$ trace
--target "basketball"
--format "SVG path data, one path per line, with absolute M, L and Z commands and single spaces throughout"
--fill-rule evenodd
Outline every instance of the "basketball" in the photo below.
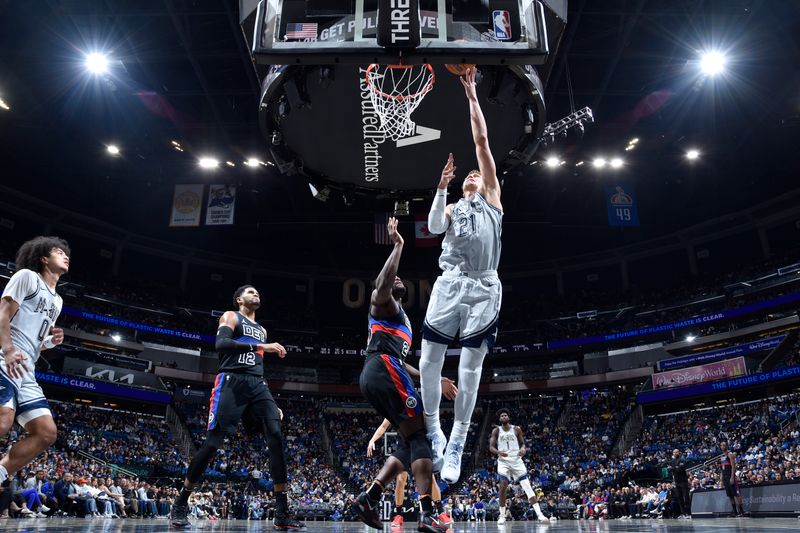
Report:
M 476 66 L 473 64 L 445 64 L 446 69 L 452 74 L 458 76 L 462 76 L 466 74 L 467 69 Z

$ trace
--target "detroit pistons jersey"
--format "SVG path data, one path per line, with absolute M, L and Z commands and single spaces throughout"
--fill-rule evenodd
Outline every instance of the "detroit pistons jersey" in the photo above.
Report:
M 496 270 L 499 263 L 501 248 L 502 212 L 488 203 L 480 193 L 476 193 L 469 198 L 462 198 L 451 207 L 451 222 L 442 244 L 442 251 L 439 261 L 440 268 L 444 271 L 456 269 L 463 271 L 473 271 Z
M 10 321 L 10 332 L 12 343 L 15 347 L 28 355 L 33 363 L 37 361 L 40 354 L 42 342 L 48 336 L 58 317 L 63 305 L 62 298 L 46 284 L 39 274 L 28 269 L 21 269 L 11 277 L 2 294 L 2 298 L 10 298 L 20 306 Z
M 510 456 L 506 457 L 501 456 L 497 459 L 510 462 L 515 462 L 518 460 L 519 442 L 515 433 L 515 426 L 510 424 L 508 431 L 504 430 L 503 426 L 499 426 L 497 445 L 497 450 L 503 452 L 508 452 Z
M 245 349 L 241 351 L 219 352 L 219 373 L 227 372 L 260 376 L 264 375 L 263 352 Z M 253 345 L 266 343 L 267 337 L 266 330 L 257 323 L 236 312 L 238 322 L 233 333 L 233 340 Z
M 369 333 L 366 351 L 369 354 L 386 354 L 394 356 L 403 361 L 408 354 L 412 341 L 412 334 L 410 322 L 402 307 L 398 306 L 399 312 L 388 319 L 378 319 L 369 314 Z

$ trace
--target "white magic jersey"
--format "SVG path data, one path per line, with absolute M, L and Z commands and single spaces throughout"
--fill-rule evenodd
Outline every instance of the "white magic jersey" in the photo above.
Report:
M 509 456 L 505 457 L 499 456 L 498 460 L 512 461 L 513 462 L 517 461 L 519 456 L 518 453 L 520 448 L 514 425 L 511 424 L 508 431 L 504 430 L 503 426 L 499 426 L 498 430 L 497 451 L 509 452 Z
M 19 305 L 19 309 L 12 318 L 10 323 L 11 337 L 13 345 L 29 356 L 34 364 L 37 360 L 40 354 L 41 345 L 45 337 L 49 335 L 51 329 L 60 313 L 62 306 L 62 298 L 49 288 L 38 273 L 26 269 L 22 269 L 13 275 L 6 286 L 2 294 L 2 298 L 10 298 Z
M 451 223 L 442 244 L 442 253 L 439 260 L 439 266 L 444 271 L 455 269 L 462 271 L 474 271 L 497 270 L 501 249 L 502 211 L 490 205 L 480 193 L 476 193 L 469 199 L 462 198 L 452 206 Z

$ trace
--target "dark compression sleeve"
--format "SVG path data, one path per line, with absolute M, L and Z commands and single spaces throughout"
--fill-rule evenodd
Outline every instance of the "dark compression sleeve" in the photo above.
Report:
M 237 341 L 233 339 L 233 330 L 227 326 L 221 326 L 217 332 L 215 347 L 218 352 L 231 352 L 254 351 L 256 350 L 256 344 Z

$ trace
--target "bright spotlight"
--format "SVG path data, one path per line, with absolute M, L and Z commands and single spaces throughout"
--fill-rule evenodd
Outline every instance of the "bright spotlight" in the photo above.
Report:
M 217 159 L 210 157 L 201 157 L 198 162 L 200 167 L 206 169 L 210 169 L 218 167 L 219 163 Z
M 595 158 L 592 163 L 595 168 L 604 168 L 607 163 L 606 159 L 602 158 Z
M 546 166 L 550 168 L 554 168 L 558 167 L 561 163 L 560 159 L 556 157 L 550 157 L 546 159 Z
M 686 158 L 690 160 L 696 160 L 699 158 L 700 152 L 696 149 L 691 149 L 686 152 Z
M 116 333 L 115 333 L 110 336 L 112 340 L 116 341 L 114 342 L 119 342 L 122 340 L 122 336 L 120 334 Z
M 634 138 L 629 141 L 629 142 L 630 145 L 634 145 L 638 143 L 639 142 L 639 138 Z
M 702 54 L 700 62 L 700 65 L 702 72 L 710 76 L 714 76 L 724 71 L 725 65 L 727 61 L 726 57 L 720 51 L 710 51 Z
M 610 166 L 615 169 L 621 168 L 623 165 L 623 160 L 620 158 L 612 158 L 610 162 Z
M 1 108 L 7 111 L 10 110 L 10 106 L 1 98 L 0 99 L 0 108 Z
M 261 161 L 256 158 L 248 158 L 248 160 L 244 163 L 248 166 L 253 167 L 258 167 Z
M 108 71 L 109 62 L 106 55 L 99 53 L 89 53 L 85 59 L 85 66 L 92 74 L 102 74 Z
M 118 146 L 111 144 L 106 147 L 109 154 L 115 156 L 120 154 L 120 150 Z
M 688 342 L 693 342 L 696 338 L 696 336 L 691 335 L 687 335 L 685 339 L 687 343 Z

